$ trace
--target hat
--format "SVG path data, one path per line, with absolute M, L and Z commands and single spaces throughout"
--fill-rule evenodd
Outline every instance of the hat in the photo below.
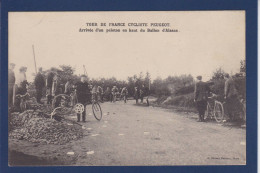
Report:
M 197 76 L 196 78 L 199 80 L 203 79 L 202 78 L 202 76 Z

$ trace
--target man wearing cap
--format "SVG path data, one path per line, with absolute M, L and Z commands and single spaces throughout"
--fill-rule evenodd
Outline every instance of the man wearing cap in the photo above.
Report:
M 227 74 L 224 76 L 225 80 L 224 97 L 226 101 L 226 103 L 225 108 L 230 119 L 233 119 L 234 117 L 235 108 L 236 109 L 238 109 L 237 105 L 239 105 L 238 94 L 237 90 L 235 86 L 234 80 L 228 75 L 230 74 Z
M 91 95 L 89 87 L 89 85 L 86 80 L 87 79 L 85 75 L 82 75 L 81 78 L 80 82 L 76 83 L 76 93 L 78 101 L 78 103 L 80 103 L 84 105 L 84 112 L 82 114 L 82 121 L 85 122 L 86 116 L 86 107 L 87 103 L 91 101 Z M 79 123 L 80 119 L 80 114 L 77 114 L 77 120 Z
M 197 121 L 203 122 L 204 120 L 204 116 L 207 106 L 207 102 L 208 96 L 210 92 L 210 90 L 208 86 L 205 82 L 202 82 L 202 76 L 197 76 L 197 78 L 198 82 L 195 85 L 194 96 L 194 100 L 196 104 L 198 112 L 199 112 L 199 120 Z
M 8 102 L 9 108 L 12 104 L 13 106 L 13 90 L 15 83 L 15 75 L 14 71 L 15 65 L 14 63 L 10 63 L 8 71 Z
M 42 104 L 43 104 L 41 101 L 43 91 L 44 85 L 45 87 L 45 82 L 44 77 L 42 73 L 42 68 L 39 68 L 39 72 L 37 74 L 35 78 L 34 84 L 35 84 L 36 93 L 36 97 L 37 103 Z

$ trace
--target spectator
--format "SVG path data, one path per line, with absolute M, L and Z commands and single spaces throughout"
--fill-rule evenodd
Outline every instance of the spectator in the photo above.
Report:
M 13 93 L 14 91 L 15 79 L 15 75 L 14 71 L 15 65 L 14 63 L 10 63 L 8 71 L 8 103 L 9 107 L 13 105 L 14 103 L 14 97 L 13 99 L 14 95 Z
M 136 101 L 136 104 L 138 104 L 139 95 L 138 88 L 139 87 L 135 87 L 134 90 L 134 97 Z
M 44 85 L 45 87 L 45 82 L 44 77 L 42 73 L 42 68 L 39 68 L 39 71 L 35 78 L 34 84 L 35 84 L 36 93 L 36 97 L 37 103 L 42 104 L 44 103 L 42 102 L 41 101 L 42 96 Z
M 28 92 L 27 91 L 28 84 L 26 76 L 27 67 L 23 67 L 23 66 L 19 69 L 19 73 L 17 77 L 14 91 L 14 95 L 19 95 L 17 94 L 24 95 Z M 22 101 L 18 98 L 15 98 L 15 102 L 14 104 L 16 108 L 20 111 L 20 101 Z
M 201 81 L 202 80 L 202 76 L 197 76 L 198 81 L 195 85 L 194 97 L 194 101 L 196 102 L 197 109 L 199 113 L 199 122 L 203 122 L 204 121 L 204 117 L 207 105 L 207 101 L 210 90 L 207 84 L 206 83 Z
M 239 107 L 237 107 L 239 104 L 238 94 L 237 90 L 235 86 L 234 80 L 228 75 L 230 74 L 227 74 L 224 76 L 225 80 L 224 97 L 224 98 L 226 101 L 225 110 L 226 108 L 227 114 L 231 120 L 234 118 L 234 114 L 235 110 Z
M 54 74 L 51 70 L 47 75 L 46 82 L 46 92 L 47 100 L 47 104 L 51 104 L 52 102 L 52 89 Z

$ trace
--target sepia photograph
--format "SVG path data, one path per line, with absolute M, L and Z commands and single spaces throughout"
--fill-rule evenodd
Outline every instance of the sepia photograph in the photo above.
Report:
M 164 166 L 247 165 L 246 139 L 246 10 L 227 10 L 225 11 L 130 11 L 20 12 L 8 12 L 8 165 L 12 167 L 17 166 Z

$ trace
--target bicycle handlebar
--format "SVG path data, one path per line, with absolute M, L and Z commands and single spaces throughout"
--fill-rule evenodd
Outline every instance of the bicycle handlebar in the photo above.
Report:
M 31 94 L 27 93 L 23 95 L 19 94 L 17 94 L 16 97 L 24 97 L 28 95 L 29 97 L 30 95 Z

